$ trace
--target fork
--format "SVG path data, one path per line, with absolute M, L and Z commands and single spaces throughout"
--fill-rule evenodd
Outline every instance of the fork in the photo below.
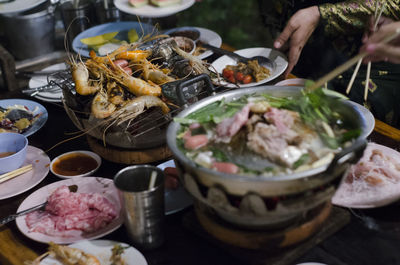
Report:
M 268 66 L 272 68 L 276 65 L 275 64 L 272 60 L 266 57 L 261 56 L 245 57 L 242 56 L 236 53 L 220 48 L 207 44 L 202 44 L 202 47 L 206 48 L 216 53 L 217 54 L 226 55 L 234 59 L 239 62 L 246 63 L 251 60 L 257 60 L 259 65 L 260 65 Z

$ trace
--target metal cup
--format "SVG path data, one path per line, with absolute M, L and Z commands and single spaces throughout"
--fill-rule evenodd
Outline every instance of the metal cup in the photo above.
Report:
M 117 173 L 114 178 L 114 185 L 118 188 L 121 199 L 123 203 L 124 219 L 124 224 L 134 245 L 143 249 L 150 249 L 155 248 L 163 244 L 164 240 L 164 175 L 162 170 L 156 167 L 148 165 L 136 165 L 124 168 Z M 151 175 L 154 170 L 157 174 L 153 188 L 149 189 L 149 184 L 151 180 Z

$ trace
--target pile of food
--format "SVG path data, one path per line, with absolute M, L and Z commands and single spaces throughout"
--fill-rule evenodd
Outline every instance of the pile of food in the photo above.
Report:
M 163 114 L 169 113 L 171 108 L 177 108 L 162 96 L 162 85 L 202 73 L 209 73 L 203 61 L 181 50 L 173 40 L 168 42 L 159 41 L 145 48 L 140 48 L 144 43 L 136 43 L 129 45 L 123 45 L 113 52 L 103 57 L 97 56 L 94 51 L 90 51 L 91 58 L 85 61 L 75 61 L 71 58 L 72 63 L 71 67 L 74 95 L 64 95 L 67 106 L 73 106 L 76 113 L 90 113 L 89 124 L 85 129 L 94 134 L 94 127 L 101 131 L 100 135 L 105 135 L 108 130 L 114 129 L 114 131 L 129 132 L 139 127 L 131 122 L 136 118 L 150 109 L 155 109 Z M 80 110 L 74 106 L 83 106 Z M 171 87 L 173 93 L 176 87 Z
M 400 198 L 400 153 L 387 147 L 370 142 L 364 152 L 363 156 L 357 164 L 351 166 L 331 201 L 333 204 L 346 207 L 365 208 L 383 206 Z
M 9 106 L 5 108 L 0 107 L 0 132 L 11 132 L 22 133 L 29 129 L 35 121 L 39 118 L 41 114 L 33 114 L 38 110 L 29 110 L 26 106 L 20 105 L 12 105 L 14 106 Z
M 360 134 L 360 129 L 343 123 L 343 118 L 339 113 L 332 110 L 331 106 L 335 106 L 336 99 L 326 95 L 321 88 L 314 91 L 305 91 L 298 97 L 279 98 L 266 94 L 244 96 L 229 102 L 222 100 L 214 102 L 194 112 L 183 118 L 175 118 L 175 121 L 181 123 L 181 130 L 177 137 L 177 144 L 185 155 L 200 166 L 225 173 L 255 176 L 272 176 L 302 171 L 329 163 L 337 152 Z
M 263 66 L 259 65 L 257 60 L 251 60 L 246 63 L 239 62 L 237 65 L 228 65 L 223 69 L 222 76 L 228 81 L 235 84 L 238 83 L 247 84 L 253 82 L 259 82 L 267 78 L 271 75 L 270 70 Z
M 57 236 L 66 237 L 83 233 L 90 233 L 98 230 L 104 227 L 114 220 L 118 215 L 116 208 L 109 200 L 102 195 L 97 193 L 79 193 L 71 192 L 67 186 L 63 185 L 55 190 L 48 198 L 45 211 L 35 211 L 28 214 L 25 220 L 27 225 L 31 232 L 37 232 L 52 236 Z

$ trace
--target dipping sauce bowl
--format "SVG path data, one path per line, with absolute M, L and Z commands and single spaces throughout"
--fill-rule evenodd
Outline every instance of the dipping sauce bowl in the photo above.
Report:
M 28 139 L 24 135 L 16 133 L 0 133 L 0 174 L 2 174 L 19 168 L 24 162 L 26 158 L 26 151 L 28 144 Z
M 81 150 L 77 151 L 73 151 L 65 153 L 53 159 L 50 165 L 50 171 L 55 175 L 61 178 L 83 177 L 91 175 L 98 170 L 101 164 L 101 160 L 100 156 L 95 153 L 88 151 Z

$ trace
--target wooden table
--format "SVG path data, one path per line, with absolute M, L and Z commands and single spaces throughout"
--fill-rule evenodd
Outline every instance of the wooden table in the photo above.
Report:
M 400 264 L 400 254 L 398 247 L 400 240 L 400 223 L 399 204 L 394 204 L 389 206 L 367 211 L 358 211 L 352 215 L 352 220 L 346 227 L 306 252 L 301 258 L 297 259 L 298 262 L 312 261 L 330 264 L 349 264 L 353 265 L 362 264 Z M 183 225 L 187 216 L 193 214 L 193 209 L 189 208 L 184 211 L 167 217 L 166 242 L 161 248 L 150 251 L 142 251 L 149 264 L 169 264 L 174 265 L 185 264 L 216 264 L 220 265 L 229 264 L 250 264 L 225 248 L 221 247 Z M 46 245 L 29 239 L 19 232 L 14 221 L 0 228 L 0 265 L 18 265 L 27 260 L 32 260 L 46 250 Z M 66 114 L 61 104 L 41 102 L 49 112 L 49 119 L 43 128 L 29 138 L 30 144 L 46 151 L 57 143 L 70 137 L 65 133 L 75 132 L 76 129 Z M 376 129 L 370 137 L 372 141 L 386 145 L 396 149 L 400 149 L 400 131 L 378 121 Z M 15 212 L 21 202 L 35 190 L 60 179 L 50 174 L 36 187 L 15 197 L 0 201 L 0 217 L 4 217 Z M 89 149 L 85 136 L 57 146 L 46 153 L 51 159 L 62 153 L 72 150 Z M 127 165 L 104 161 L 96 176 L 109 178 L 113 178 L 115 173 Z M 123 227 L 122 227 L 104 238 L 130 243 Z M 0 98 L 21 98 L 25 97 L 16 92 L 0 93 Z M 277 264 L 288 264 L 286 263 L 273 263 Z

